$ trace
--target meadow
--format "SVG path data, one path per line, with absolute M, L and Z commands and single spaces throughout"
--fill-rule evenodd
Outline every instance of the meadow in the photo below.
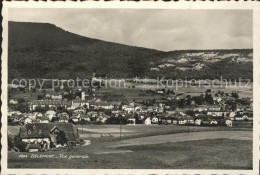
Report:
M 145 125 L 130 125 L 122 126 L 121 140 L 119 136 L 120 130 L 120 126 L 116 125 L 88 125 L 82 126 L 78 125 L 79 134 L 82 141 L 81 145 L 76 146 L 71 149 L 65 148 L 44 152 L 30 153 L 8 152 L 8 168 L 72 168 L 70 169 L 80 168 L 94 169 L 99 168 L 139 168 L 143 169 L 148 168 L 155 169 L 159 168 L 172 169 L 195 169 L 252 169 L 252 128 L 238 126 L 233 128 L 221 127 L 202 127 L 188 126 L 158 125 L 147 126 Z M 19 126 L 8 126 L 9 133 L 13 133 L 18 131 Z M 40 154 L 47 155 L 52 155 L 54 158 L 39 158 Z M 78 155 L 83 156 L 87 156 L 87 158 L 74 158 Z M 22 159 L 21 155 L 28 155 Z M 91 134 L 95 134 L 94 138 Z

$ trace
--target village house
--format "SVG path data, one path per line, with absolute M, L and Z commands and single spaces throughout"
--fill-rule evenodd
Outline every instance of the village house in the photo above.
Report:
M 13 105 L 18 104 L 18 100 L 12 99 L 10 99 L 9 102 L 9 104 L 15 104 Z
M 104 123 L 107 121 L 108 117 L 105 116 L 101 118 L 101 122 Z
M 158 117 L 154 116 L 153 118 L 152 116 L 152 120 L 151 123 L 154 124 L 158 124 L 159 120 Z
M 178 119 L 177 118 L 173 118 L 172 120 L 172 124 L 175 125 L 179 124 L 178 123 Z
M 236 115 L 236 112 L 232 111 L 228 114 L 228 116 L 231 120 L 235 120 L 234 119 Z
M 208 111 L 207 114 L 208 115 L 220 117 L 225 116 L 230 112 L 227 111 Z
M 147 117 L 145 120 L 145 125 L 151 125 L 152 123 L 151 124 L 152 121 L 150 117 Z
M 47 106 L 47 107 L 55 109 L 59 106 L 67 108 L 67 107 L 71 105 L 72 104 L 65 100 L 33 100 L 28 102 L 30 110 L 36 110 L 34 109 L 38 106 L 43 108 Z
M 135 125 L 136 123 L 136 119 L 133 117 L 129 118 L 127 121 L 128 125 Z
M 135 111 L 135 107 L 132 105 L 124 105 L 123 104 L 122 109 L 128 113 L 133 112 Z
M 51 99 L 54 100 L 62 100 L 62 95 L 51 95 Z
M 188 116 L 185 118 L 187 122 L 187 124 L 194 124 L 194 119 L 190 116 Z
M 121 112 L 120 110 L 112 110 L 111 113 L 113 114 L 117 114 Z
M 24 124 L 32 123 L 32 119 L 31 119 L 27 117 L 27 118 L 24 119 Z
M 94 111 L 91 111 L 86 114 L 91 118 L 95 118 L 98 117 L 98 112 Z
M 78 123 L 80 120 L 80 118 L 78 118 L 75 116 L 74 116 L 70 118 L 73 122 Z
M 99 109 L 103 109 L 112 110 L 114 107 L 115 106 L 109 103 L 99 103 L 98 106 Z
M 208 109 L 208 111 L 220 111 L 221 109 L 221 107 L 216 105 L 212 105 L 214 106 L 209 106 Z
M 40 123 L 49 123 L 49 118 L 47 117 L 42 117 L 39 119 Z
M 184 125 L 188 122 L 184 119 L 178 119 L 178 124 L 180 125 Z
M 29 118 L 33 120 L 33 121 L 36 120 L 37 115 L 34 113 L 28 113 L 27 116 Z
M 206 105 L 201 105 L 193 107 L 193 111 L 199 111 L 197 112 L 207 111 L 208 109 Z
M 58 122 L 63 123 L 67 123 L 69 119 L 69 116 L 65 115 L 62 115 L 58 117 Z
M 200 126 L 202 122 L 202 119 L 198 118 L 196 120 L 195 118 L 194 125 Z
M 53 110 L 48 110 L 47 112 L 46 110 L 45 117 L 49 118 L 49 121 L 53 120 L 51 119 L 55 117 L 56 117 L 56 112 Z
M 59 122 L 68 122 L 69 116 L 69 114 L 65 112 L 61 112 L 63 113 L 59 113 L 57 116 Z
M 53 144 L 55 147 L 60 143 L 57 143 L 57 136 L 59 132 L 63 131 L 67 140 L 67 145 L 76 145 L 77 142 L 79 142 L 79 137 L 78 132 L 76 126 L 70 123 L 34 123 L 32 124 L 27 124 L 21 127 L 19 134 L 19 136 L 22 140 L 24 142 L 30 144 L 36 144 L 43 149 L 49 149 Z
M 87 121 L 91 121 L 90 117 L 86 115 L 84 115 L 83 117 L 82 115 L 82 120 Z
M 166 119 L 166 123 L 169 124 L 173 124 L 173 119 L 171 117 L 167 117 Z
M 75 109 L 79 107 L 87 107 L 85 108 L 89 109 L 89 105 L 90 106 L 88 101 L 84 100 L 72 100 L 72 102 L 71 109 Z

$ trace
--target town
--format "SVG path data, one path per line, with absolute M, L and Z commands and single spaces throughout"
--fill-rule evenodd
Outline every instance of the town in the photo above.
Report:
M 54 91 L 46 89 L 41 90 L 37 89 L 30 90 L 25 87 L 13 86 L 9 85 L 9 92 L 8 126 L 21 126 L 19 136 L 22 141 L 26 143 L 29 152 L 31 147 L 48 148 L 53 148 L 65 145 L 75 145 L 79 143 L 78 126 L 85 125 L 157 125 L 214 126 L 221 126 L 232 127 L 234 123 L 238 124 L 245 123 L 253 123 L 253 102 L 252 98 L 240 98 L 238 92 L 234 91 L 227 93 L 221 90 L 215 91 L 207 88 L 205 92 L 195 96 L 179 94 L 171 89 L 140 89 L 136 90 L 140 98 L 128 100 L 123 94 L 111 93 L 102 89 L 101 87 L 78 88 L 58 87 Z M 57 143 L 57 135 L 60 131 L 64 132 L 64 139 Z M 28 134 L 28 131 L 32 132 L 32 128 L 36 128 L 35 134 Z M 34 94 L 34 97 L 24 95 L 23 94 Z M 19 95 L 23 95 L 19 98 L 11 98 Z M 130 89 L 136 88 L 133 85 Z M 41 133 L 51 133 L 46 135 Z

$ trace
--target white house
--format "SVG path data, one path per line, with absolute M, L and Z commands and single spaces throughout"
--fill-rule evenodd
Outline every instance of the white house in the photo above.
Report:
M 232 120 L 228 119 L 225 121 L 226 126 L 232 127 Z
M 178 122 L 179 125 L 185 125 L 187 122 L 187 120 L 183 119 L 179 119 Z
M 11 104 L 18 104 L 18 102 L 19 101 L 12 99 L 8 102 Z
M 149 117 L 145 119 L 145 125 L 151 125 L 151 118 Z
M 232 112 L 229 113 L 229 118 L 230 116 L 231 120 L 234 120 L 234 118 L 236 115 L 236 113 L 232 111 Z
M 136 119 L 133 117 L 132 117 L 128 119 L 128 125 L 135 125 L 136 123 Z
M 54 116 L 55 118 L 56 116 L 56 112 L 52 110 L 48 110 L 47 112 L 46 110 L 45 117 L 48 117 L 50 122 Z
M 27 117 L 24 121 L 24 124 L 32 123 L 32 119 L 28 118 Z
M 62 100 L 62 95 L 51 95 L 51 99 L 56 100 Z
M 49 123 L 49 118 L 47 117 L 43 117 L 40 119 L 40 123 Z
M 200 126 L 202 122 L 202 120 L 200 119 L 196 119 L 194 123 L 195 125 Z

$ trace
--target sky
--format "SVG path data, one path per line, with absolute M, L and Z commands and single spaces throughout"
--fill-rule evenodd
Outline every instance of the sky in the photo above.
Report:
M 92 38 L 135 46 L 150 48 L 163 51 L 203 49 L 240 49 L 253 48 L 253 13 L 249 10 L 185 10 L 165 9 L 161 10 L 155 9 L 60 9 L 9 9 L 8 17 L 9 21 L 35 22 L 48 23 L 54 24 L 59 27 L 67 31 Z

